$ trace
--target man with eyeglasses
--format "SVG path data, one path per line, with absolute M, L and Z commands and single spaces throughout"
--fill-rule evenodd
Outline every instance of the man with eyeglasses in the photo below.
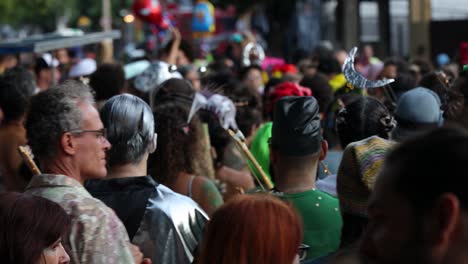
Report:
M 71 263 L 142 263 L 142 254 L 137 247 L 131 245 L 125 228 L 113 211 L 100 201 L 92 197 L 83 187 L 84 182 L 89 179 L 103 178 L 107 175 L 106 164 L 106 152 L 112 147 L 106 138 L 106 134 L 98 113 L 94 106 L 94 100 L 89 87 L 76 81 L 69 81 L 40 93 L 32 98 L 28 115 L 25 124 L 29 144 L 34 154 L 39 161 L 43 174 L 34 176 L 28 186 L 26 192 L 49 199 L 61 205 L 73 220 L 69 236 L 64 238 L 64 244 L 71 258 Z M 148 259 L 143 263 L 150 263 Z

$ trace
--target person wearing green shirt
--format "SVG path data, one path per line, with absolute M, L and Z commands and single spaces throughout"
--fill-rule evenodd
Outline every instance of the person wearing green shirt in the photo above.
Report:
M 268 140 L 271 136 L 272 122 L 267 122 L 260 128 L 259 128 L 254 137 L 250 146 L 250 150 L 252 154 L 256 159 L 259 164 L 269 179 L 272 180 L 270 174 L 270 160 Z M 248 164 L 257 178 L 261 178 L 260 172 L 258 172 L 254 165 L 249 161 Z
M 342 220 L 337 199 L 325 193 L 315 189 L 315 182 L 318 163 L 325 158 L 328 146 L 321 134 L 319 112 L 317 101 L 312 97 L 303 97 L 289 96 L 281 99 L 276 104 L 272 129 L 270 161 L 274 170 L 270 172 L 275 184 L 274 193 L 282 199 L 291 203 L 296 209 L 303 221 L 304 233 L 303 243 L 310 246 L 307 259 L 311 259 L 332 253 L 338 249 L 340 242 Z

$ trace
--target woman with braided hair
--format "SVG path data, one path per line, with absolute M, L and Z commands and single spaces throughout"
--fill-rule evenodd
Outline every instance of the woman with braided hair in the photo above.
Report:
M 390 133 L 396 125 L 393 117 L 383 103 L 373 97 L 363 96 L 347 105 L 339 111 L 336 120 L 336 128 L 342 149 L 344 149 L 349 143 L 357 141 L 376 135 L 387 140 L 390 136 Z
M 329 176 L 323 180 L 317 182 L 317 189 L 323 189 L 332 190 L 333 194 L 338 197 L 340 204 L 340 210 L 343 221 L 343 226 L 341 232 L 340 249 L 327 260 L 331 263 L 354 263 L 356 259 L 356 246 L 363 231 L 367 225 L 368 219 L 366 207 L 369 196 L 373 188 L 373 183 L 378 174 L 381 165 L 386 152 L 393 146 L 394 142 L 388 140 L 392 131 L 396 125 L 394 118 L 383 103 L 372 97 L 361 96 L 349 103 L 338 112 L 336 120 L 336 127 L 343 153 L 337 174 Z
M 344 150 L 350 143 L 362 140 L 373 136 L 377 136 L 384 139 L 390 139 L 390 132 L 396 127 L 396 122 L 391 114 L 385 106 L 385 105 L 375 98 L 366 96 L 360 96 L 356 99 L 354 99 L 338 112 L 336 119 L 336 128 L 342 149 Z M 317 181 L 317 188 L 334 196 L 337 196 L 336 187 L 336 173 L 321 180 Z

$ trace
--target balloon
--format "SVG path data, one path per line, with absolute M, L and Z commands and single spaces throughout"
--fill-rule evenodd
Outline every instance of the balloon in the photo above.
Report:
M 161 6 L 158 0 L 135 0 L 132 6 L 132 9 L 136 16 L 142 20 L 148 23 L 154 24 L 158 27 L 165 29 L 168 27 L 168 24 L 164 21 L 162 13 Z
M 193 10 L 192 27 L 192 31 L 199 33 L 213 33 L 215 30 L 214 7 L 209 1 L 205 0 L 206 1 L 200 1 L 195 5 Z

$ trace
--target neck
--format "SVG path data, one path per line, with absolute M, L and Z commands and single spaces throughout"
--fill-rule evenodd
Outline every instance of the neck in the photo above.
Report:
M 41 165 L 43 165 L 43 173 L 52 174 L 59 174 L 67 176 L 76 180 L 82 184 L 83 185 L 85 180 L 79 171 L 76 167 L 77 166 L 73 166 L 73 163 L 59 159 L 58 159 L 54 161 L 49 163 L 50 162 L 45 162 Z
M 112 166 L 109 170 L 109 172 L 107 178 L 118 178 L 133 177 L 146 176 L 147 174 L 147 157 L 144 157 L 140 162 L 136 164 L 130 163 L 122 165 L 120 165 Z
M 282 192 L 289 193 L 297 193 L 307 191 L 315 188 L 316 176 L 317 165 L 316 164 L 311 168 L 306 170 L 304 169 L 287 168 L 289 169 L 279 167 L 275 168 L 275 181 L 276 179 L 275 185 L 278 190 Z

